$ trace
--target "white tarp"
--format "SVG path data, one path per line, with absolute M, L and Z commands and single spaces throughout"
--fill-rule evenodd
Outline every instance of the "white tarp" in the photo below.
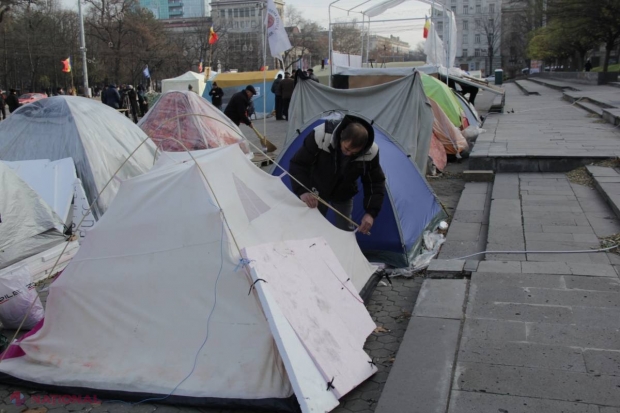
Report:
M 166 163 L 145 174 L 123 182 L 113 204 L 89 233 L 75 258 L 50 288 L 44 326 L 19 344 L 27 356 L 3 360 L 0 371 L 21 379 L 42 384 L 117 391 L 168 395 L 175 387 L 174 396 L 211 397 L 236 400 L 287 399 L 293 392 L 258 297 L 248 293 L 251 282 L 241 263 L 240 249 L 271 242 L 324 237 L 358 292 L 366 283 L 374 269 L 363 256 L 352 233 L 336 229 L 315 209 L 308 208 L 280 180 L 256 168 L 237 145 L 195 153 L 198 165 L 187 155 L 184 161 L 175 164 L 172 157 L 164 157 Z
M 165 79 L 161 81 L 162 85 L 162 93 L 175 90 L 184 91 L 188 91 L 188 86 L 192 86 L 194 92 L 196 92 L 199 96 L 203 96 L 205 85 L 205 77 L 203 74 L 194 72 L 193 71 L 189 71 L 179 76 L 174 78 Z
M 333 110 L 343 111 L 361 115 L 373 121 L 399 143 L 407 154 L 411 156 L 419 170 L 425 172 L 431 140 L 433 119 L 432 110 L 424 91 L 418 74 L 414 73 L 401 79 L 380 85 L 356 89 L 335 89 L 310 81 L 302 81 L 297 84 L 290 104 L 287 137 L 287 145 L 297 136 L 297 130 L 324 113 Z
M 118 170 L 116 176 L 97 200 L 94 209 L 95 216 L 100 217 L 105 211 L 114 197 L 121 181 L 148 171 L 154 162 L 155 146 L 139 127 L 113 109 L 93 99 L 71 96 L 56 96 L 37 101 L 21 107 L 8 118 L 0 123 L 0 160 L 9 161 L 17 161 L 43 159 L 56 160 L 71 157 L 74 162 L 77 175 L 82 182 L 89 201 L 93 202 L 98 194 Z M 125 162 L 134 151 L 133 156 Z
M 74 193 L 73 184 L 77 178 L 74 163 L 72 158 L 65 158 L 55 161 L 51 161 L 47 159 L 11 162 L 5 161 L 4 163 L 17 173 L 19 177 L 27 183 L 54 211 L 66 224 L 70 224 L 67 220 L 69 216 Z
M 0 224 L 0 268 L 6 267 L 47 249 L 65 240 L 61 231 L 64 223 L 43 199 L 32 189 L 10 168 L 0 161 Z
M 332 54 L 332 59 L 333 65 L 346 67 L 357 68 L 362 68 L 362 55 L 357 55 L 345 54 L 334 51 Z

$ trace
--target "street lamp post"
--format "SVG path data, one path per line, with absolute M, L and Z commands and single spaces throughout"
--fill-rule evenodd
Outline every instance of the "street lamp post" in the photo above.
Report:
M 82 13 L 81 0 L 78 0 L 79 27 L 80 29 L 80 49 L 82 56 L 83 80 L 84 97 L 91 97 L 88 80 L 87 60 L 84 29 L 83 17 Z

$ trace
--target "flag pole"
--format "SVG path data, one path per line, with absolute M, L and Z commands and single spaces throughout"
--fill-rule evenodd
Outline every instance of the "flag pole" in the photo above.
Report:
M 267 16 L 263 15 L 263 10 L 266 10 L 266 1 L 262 4 L 261 11 L 261 15 L 263 22 L 263 26 L 264 26 L 262 35 L 263 37 L 263 136 L 267 136 L 266 129 L 266 119 L 267 115 L 266 108 L 267 110 L 266 99 L 267 94 L 266 87 L 266 73 L 267 69 L 266 64 L 266 52 L 267 30 L 267 24 L 265 21 Z

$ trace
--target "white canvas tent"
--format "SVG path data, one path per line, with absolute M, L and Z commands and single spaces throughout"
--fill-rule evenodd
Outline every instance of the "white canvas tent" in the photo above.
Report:
M 65 241 L 63 233 L 64 223 L 42 198 L 31 188 L 12 170 L 0 161 L 0 224 L 0 269 L 20 261 L 28 257 L 39 253 Z
M 204 75 L 191 71 L 189 71 L 184 74 L 174 78 L 166 79 L 162 80 L 162 93 L 175 90 L 183 91 L 187 91 L 190 84 L 194 90 L 199 96 L 203 96 L 205 85 Z
M 262 288 L 278 282 L 264 273 L 264 256 L 287 257 L 305 265 L 308 273 L 331 277 L 332 294 L 341 294 L 336 309 L 348 302 L 349 314 L 340 321 L 351 330 L 347 340 L 360 349 L 369 329 L 368 314 L 360 313 L 358 291 L 363 288 L 375 270 L 363 256 L 352 233 L 336 229 L 315 209 L 309 209 L 278 179 L 253 166 L 237 145 L 194 153 L 197 164 L 185 153 L 167 153 L 149 173 L 124 181 L 111 207 L 90 232 L 76 257 L 50 289 L 43 328 L 18 344 L 25 356 L 6 359 L 0 364 L 0 371 L 13 378 L 41 385 L 52 385 L 66 393 L 85 391 L 100 397 L 144 399 L 154 394 L 168 401 L 225 406 L 252 406 L 274 411 L 295 408 L 297 395 L 303 411 L 328 411 L 334 407 L 335 399 L 376 371 L 370 363 L 334 367 L 320 363 L 309 356 L 316 344 L 302 345 L 304 332 L 291 333 L 297 324 L 282 310 L 290 324 L 274 321 L 273 305 Z M 294 294 L 310 294 L 321 307 L 330 305 L 320 283 L 311 288 L 298 286 Z M 323 236 L 326 245 L 304 245 L 289 243 Z M 313 247 L 331 249 L 333 260 L 324 254 L 310 255 Z M 252 254 L 253 248 L 272 242 L 266 253 Z M 317 380 L 319 374 L 334 374 L 335 379 Z M 252 291 L 253 277 L 265 279 Z M 338 335 L 331 325 L 318 328 Z M 249 263 L 241 260 L 241 250 L 245 250 Z M 290 254 L 302 247 L 307 253 Z M 325 391 L 330 380 L 336 388 Z M 349 375 L 346 380 L 333 370 Z M 320 395 L 320 399 L 309 398 L 310 394 Z M 334 358 L 350 359 L 348 354 Z

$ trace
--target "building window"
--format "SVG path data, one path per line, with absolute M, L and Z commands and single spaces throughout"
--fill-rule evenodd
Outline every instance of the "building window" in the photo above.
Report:
M 234 11 L 234 17 L 237 18 L 239 17 L 239 9 L 236 8 L 232 11 Z
M 467 4 L 464 4 L 463 7 L 463 14 L 465 15 L 469 14 L 469 8 Z
M 250 8 L 250 15 L 251 17 L 255 17 L 255 8 Z
M 236 29 L 240 28 L 239 27 L 239 22 L 237 21 L 235 21 L 233 27 Z
M 468 22 L 469 21 L 465 20 L 463 22 L 463 30 L 468 30 Z
M 228 9 L 228 17 L 231 18 L 233 17 L 233 11 L 232 9 Z
M 495 4 L 489 4 L 489 14 L 494 14 L 495 12 Z
M 468 44 L 468 36 L 467 34 L 463 34 L 463 36 L 462 43 L 464 44 Z
M 452 5 L 451 7 L 451 11 L 456 14 L 456 9 L 457 9 L 456 5 Z
M 494 26 L 494 19 L 490 18 L 492 19 L 488 19 L 488 25 L 489 29 L 492 29 Z
M 256 28 L 256 21 L 252 20 L 251 22 L 251 26 L 253 29 Z
M 443 22 L 437 22 L 437 30 L 438 32 L 442 32 L 443 30 Z
M 476 29 L 480 29 L 481 27 L 481 20 L 479 19 L 475 19 L 475 27 Z
M 462 49 L 462 57 L 468 57 L 468 49 Z
M 476 4 L 475 8 L 475 12 L 478 14 L 482 13 L 481 12 L 481 6 L 480 4 Z
M 226 10 L 220 10 L 220 16 L 221 18 L 225 18 L 226 16 Z
M 480 57 L 481 55 L 480 49 L 475 49 L 475 57 Z
M 481 35 L 479 34 L 475 34 L 475 36 L 474 43 L 476 44 L 480 44 L 481 42 Z

